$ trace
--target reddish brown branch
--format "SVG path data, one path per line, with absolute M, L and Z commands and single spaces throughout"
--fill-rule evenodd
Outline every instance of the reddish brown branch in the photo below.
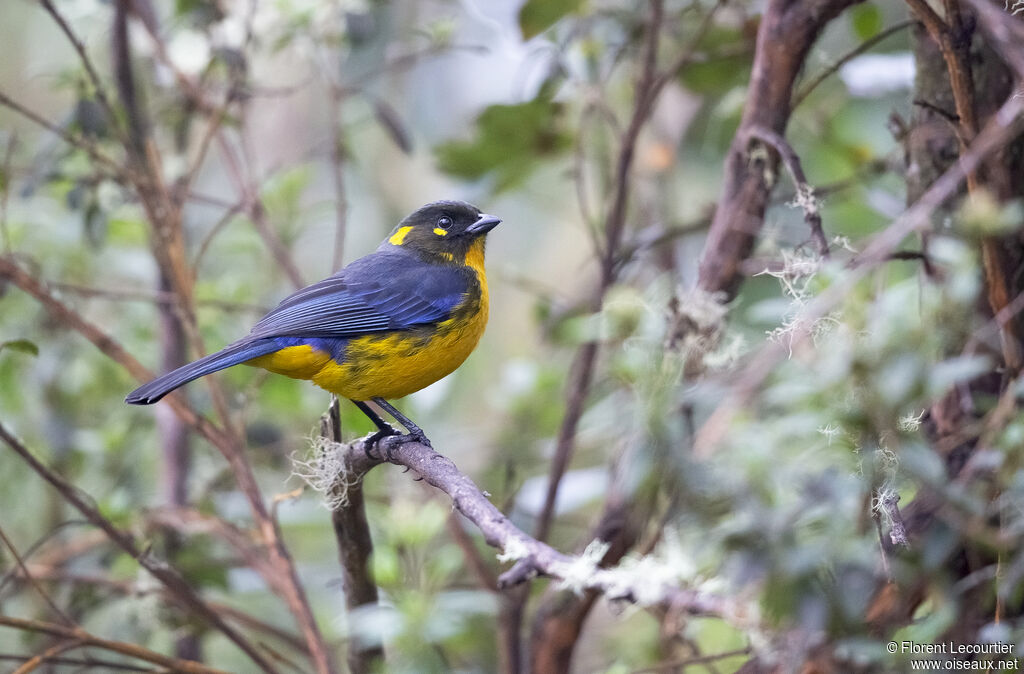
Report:
M 770 0 L 765 9 L 758 33 L 750 85 L 742 119 L 727 156 L 722 191 L 701 260 L 699 271 L 699 288 L 711 293 L 723 293 L 728 299 L 734 295 L 742 280 L 741 266 L 752 250 L 756 237 L 762 226 L 771 191 L 774 186 L 778 155 L 770 153 L 765 157 L 752 153 L 749 141 L 752 129 L 763 129 L 783 138 L 790 115 L 793 85 L 804 64 L 809 49 L 829 21 L 858 0 Z
M 334 671 L 322 637 L 277 526 L 267 509 L 254 474 L 237 440 L 194 411 L 180 394 L 173 393 L 164 399 L 184 422 L 204 437 L 220 451 L 231 467 L 239 488 L 245 496 L 269 554 L 269 559 L 276 567 L 283 582 L 281 597 L 287 604 L 295 617 L 307 640 L 313 658 L 320 663 L 324 671 Z M 57 322 L 82 335 L 109 357 L 120 364 L 139 381 L 148 381 L 154 376 L 115 340 L 55 297 L 47 287 L 7 257 L 0 257 L 0 278 L 5 278 L 40 301 Z
M 958 134 L 962 154 L 977 135 L 978 124 L 970 49 L 971 35 L 966 26 L 957 0 L 945 0 L 946 19 L 941 18 L 925 0 L 906 0 L 914 14 L 924 25 L 929 35 L 938 46 L 945 62 L 956 110 Z M 998 315 L 1010 302 L 1014 294 L 1012 282 L 1007 273 L 1007 256 L 1001 241 L 994 237 L 986 237 L 982 242 L 982 260 L 986 282 L 987 297 L 992 314 Z M 1023 336 L 1014 321 L 1001 326 L 1000 334 L 1004 363 L 1011 373 L 1019 372 L 1024 365 Z M 969 196 L 976 197 L 984 187 L 989 173 L 983 162 L 965 173 Z
M 828 258 L 829 254 L 828 243 L 824 234 L 820 211 L 815 200 L 813 187 L 809 184 L 804 173 L 799 157 L 783 136 L 769 129 L 757 126 L 752 126 L 748 130 L 751 139 L 755 139 L 768 145 L 780 155 L 792 178 L 796 192 L 795 201 L 802 209 L 818 253 L 823 258 Z
M 0 439 L 36 473 L 60 493 L 63 498 L 95 526 L 102 530 L 111 541 L 127 553 L 158 580 L 185 606 L 195 615 L 222 633 L 239 647 L 261 670 L 272 674 L 277 671 L 257 648 L 225 621 L 204 602 L 187 582 L 171 567 L 139 548 L 131 534 L 118 528 L 100 513 L 89 496 L 39 461 L 19 440 L 0 423 Z M 78 633 L 72 633 L 71 637 L 78 637 Z
M 153 587 L 152 590 L 142 589 L 134 582 L 114 579 L 100 575 L 92 575 L 68 572 L 50 563 L 38 563 L 28 564 L 28 571 L 39 580 L 52 582 L 82 584 L 108 589 L 125 595 L 140 596 L 152 591 L 157 593 L 170 604 L 180 607 L 179 599 L 164 587 Z M 297 634 L 260 619 L 232 606 L 217 601 L 207 601 L 207 605 L 214 611 L 239 624 L 274 638 L 299 653 L 309 656 L 305 641 Z M 108 540 L 101 532 L 97 532 L 104 543 Z M 170 518 L 163 518 L 163 522 L 168 522 Z M 69 559 L 77 555 L 68 555 Z
M 22 574 L 25 579 L 43 600 L 54 614 L 66 625 L 75 626 L 75 621 L 56 605 L 50 595 L 39 585 L 26 566 L 24 560 L 13 543 L 6 534 L 1 526 L 0 529 L 0 540 L 14 558 L 17 568 Z
M 168 657 L 132 643 L 104 639 L 96 636 L 80 628 L 68 627 L 42 621 L 22 619 L 0 615 L 0 625 L 25 631 L 42 633 L 63 639 L 80 646 L 90 646 L 121 654 L 163 667 L 170 671 L 179 672 L 186 674 L 229 674 L 224 670 L 216 669 L 197 662 Z M 40 657 L 39 661 L 26 663 L 19 671 L 28 672 L 27 666 L 41 664 L 46 658 Z
M 887 228 L 873 237 L 844 277 L 809 304 L 801 315 L 801 329 L 794 333 L 793 344 L 801 342 L 815 322 L 836 308 L 848 295 L 851 288 L 878 265 L 887 261 L 909 234 L 929 228 L 931 215 L 957 192 L 969 171 L 973 170 L 986 158 L 1020 135 L 1024 127 L 1024 97 L 1011 96 L 999 110 L 994 114 L 959 162 L 946 171 L 916 202 Z M 769 343 L 754 355 L 743 370 L 743 374 L 731 388 L 729 393 L 700 430 L 695 441 L 695 452 L 700 456 L 708 456 L 724 436 L 735 413 L 744 408 L 767 377 L 786 356 L 789 350 L 776 343 Z

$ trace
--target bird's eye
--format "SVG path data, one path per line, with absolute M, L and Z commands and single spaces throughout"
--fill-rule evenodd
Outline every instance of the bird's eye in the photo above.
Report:
M 440 228 L 445 229 L 449 228 L 452 224 L 452 219 L 446 216 L 441 216 L 437 221 L 436 225 Z

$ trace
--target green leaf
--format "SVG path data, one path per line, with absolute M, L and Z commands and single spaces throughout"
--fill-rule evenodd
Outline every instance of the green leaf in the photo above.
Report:
M 577 11 L 583 4 L 582 0 L 528 0 L 519 11 L 519 24 L 524 40 L 528 40 L 543 32 L 559 20 L 568 14 Z
M 24 353 L 34 356 L 38 356 L 39 352 L 38 346 L 32 341 L 25 339 L 17 339 L 3 342 L 0 342 L 0 350 L 7 349 Z
M 881 31 L 883 24 L 883 19 L 882 14 L 878 7 L 872 4 L 865 4 L 855 7 L 851 12 L 851 23 L 854 34 L 861 40 L 866 40 L 876 35 Z
M 681 74 L 681 79 L 684 86 L 691 91 L 698 94 L 715 95 L 723 95 L 736 87 L 744 84 L 749 80 L 750 70 L 750 60 L 748 56 L 742 55 L 730 55 L 688 65 Z
M 519 105 L 494 105 L 485 109 L 476 120 L 476 137 L 468 141 L 453 141 L 437 146 L 436 151 L 440 168 L 447 173 L 466 179 L 478 179 L 490 173 L 494 174 L 496 180 L 495 191 L 506 189 L 521 181 L 535 168 L 538 159 L 555 155 L 570 146 L 570 137 L 563 129 L 563 105 L 549 100 L 536 99 Z

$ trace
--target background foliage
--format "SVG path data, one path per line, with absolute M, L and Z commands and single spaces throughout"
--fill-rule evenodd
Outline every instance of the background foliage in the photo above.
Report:
M 651 601 L 610 602 L 551 581 L 497 593 L 492 580 L 506 567 L 436 491 L 391 467 L 373 470 L 364 486 L 381 604 L 347 611 L 330 514 L 298 475 L 322 468 L 309 441 L 330 398 L 308 384 L 240 367 L 223 373 L 219 389 L 193 383 L 187 393 L 194 409 L 245 435 L 245 453 L 333 658 L 382 646 L 387 657 L 351 665 L 384 671 L 671 671 L 817 667 L 808 671 L 903 671 L 909 659 L 884 650 L 889 640 L 1024 643 L 1020 614 L 1024 589 L 1021 383 L 986 299 L 987 241 L 1019 251 L 1021 172 L 1003 192 L 984 186 L 934 206 L 927 247 L 917 235 L 902 237 L 897 257 L 859 268 L 860 255 L 937 176 L 921 177 L 922 151 L 944 170 L 961 150 L 918 135 L 924 111 L 955 108 L 921 88 L 943 59 L 922 47 L 926 31 L 906 20 L 919 3 L 860 2 L 824 24 L 800 69 L 785 134 L 815 192 L 800 192 L 770 146 L 760 149 L 771 197 L 755 249 L 741 261 L 744 281 L 735 297 L 707 292 L 698 266 L 749 97 L 756 37 L 772 2 L 294 0 L 131 2 L 9 0 L 0 27 L 6 56 L 0 63 L 0 238 L 4 259 L 48 287 L 56 300 L 101 329 L 151 370 L 233 340 L 281 296 L 372 250 L 401 217 L 428 200 L 461 197 L 506 220 L 489 238 L 492 318 L 480 347 L 460 370 L 401 405 L 518 526 L 571 553 L 602 537 L 648 586 Z M 0 312 L 0 421 L 50 467 L 93 498 L 99 512 L 179 571 L 200 596 L 270 651 L 281 670 L 311 671 L 307 637 L 282 589 L 259 569 L 265 542 L 234 468 L 202 437 L 177 441 L 170 411 L 122 406 L 134 376 L 6 273 Z M 228 638 L 187 612 L 131 557 L 90 526 L 25 463 L 6 453 L 0 478 L 0 614 L 80 625 L 90 633 L 237 672 L 253 664 Z M 62 641 L 25 626 L 0 632 L 0 654 L 17 662 Z M 720 609 L 698 617 L 657 600 L 664 584 L 715 595 Z M 910 546 L 895 544 L 895 495 L 909 510 Z M 805 219 L 809 210 L 819 212 L 831 255 L 815 249 Z M 341 405 L 346 440 L 371 430 L 353 406 Z M 80 38 L 99 75 L 93 80 L 55 16 Z M 129 661 L 95 647 L 62 656 L 87 660 Z M 156 219 L 150 203 L 177 204 L 177 220 Z M 977 65 L 978 102 L 991 87 Z M 162 257 L 175 249 L 185 256 L 179 268 Z M 118 47 L 118 16 L 130 39 Z

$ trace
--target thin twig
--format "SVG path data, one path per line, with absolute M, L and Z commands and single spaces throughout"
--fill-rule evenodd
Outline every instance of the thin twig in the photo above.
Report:
M 916 21 L 906 20 L 897 23 L 866 40 L 851 51 L 847 53 L 805 85 L 792 97 L 791 108 L 795 110 L 808 96 L 811 92 L 848 62 L 872 48 L 889 37 L 913 25 Z
M 463 528 L 461 516 L 452 512 L 447 519 L 447 528 L 452 538 L 462 551 L 467 564 L 474 575 L 480 588 L 487 591 L 493 591 L 497 586 L 497 577 L 488 566 L 471 538 Z
M 172 671 L 187 674 L 229 674 L 224 670 L 216 669 L 197 662 L 168 657 L 145 648 L 136 644 L 100 638 L 80 628 L 73 628 L 37 620 L 30 620 L 0 615 L 0 625 L 25 631 L 42 633 L 76 642 L 80 645 L 94 647 L 128 656 L 167 668 Z
M 783 136 L 767 128 L 757 125 L 752 125 L 746 130 L 750 138 L 759 140 L 771 146 L 781 157 L 793 180 L 796 191 L 796 203 L 803 211 L 805 220 L 810 230 L 812 239 L 817 246 L 819 256 L 825 259 L 829 258 L 829 249 L 827 240 L 823 231 L 820 211 L 814 195 L 814 189 L 808 182 L 804 173 L 799 157 Z
M 990 120 L 958 163 L 949 168 L 917 201 L 888 227 L 873 237 L 842 280 L 832 285 L 805 308 L 801 316 L 800 329 L 793 333 L 792 345 L 804 340 L 816 320 L 828 314 L 847 297 L 852 287 L 880 264 L 888 260 L 907 236 L 928 227 L 932 213 L 956 193 L 968 174 L 992 153 L 998 150 L 1024 130 L 1024 98 L 1011 95 Z M 778 343 L 769 343 L 761 348 L 748 362 L 741 377 L 698 432 L 693 448 L 698 457 L 708 457 L 724 437 L 735 414 L 746 406 L 752 396 L 788 352 L 788 348 Z
M 0 170 L 0 243 L 3 247 L 3 253 L 9 255 L 13 251 L 8 223 L 8 208 L 11 186 L 13 181 L 12 170 L 12 164 L 17 141 L 17 136 L 13 131 L 8 139 L 4 152 L 2 166 Z
M 85 152 L 90 158 L 109 172 L 110 174 L 128 184 L 132 184 L 134 180 L 133 176 L 121 167 L 117 162 L 101 152 L 92 142 L 83 137 L 72 135 L 16 101 L 0 90 L 0 105 L 7 107 L 36 124 L 38 126 L 52 133 L 69 145 Z
M 295 288 L 303 288 L 306 284 L 300 271 L 289 251 L 268 221 L 265 207 L 258 193 L 258 188 L 244 177 L 240 161 L 224 136 L 223 132 L 219 132 L 216 137 L 229 174 L 232 178 L 244 206 L 244 210 L 251 220 L 255 229 L 276 262 Z
M 39 461 L 30 450 L 0 423 L 0 438 L 36 473 L 58 491 L 64 499 L 94 525 L 102 530 L 111 541 L 127 553 L 166 587 L 194 614 L 222 633 L 233 642 L 263 671 L 272 674 L 277 671 L 257 648 L 206 605 L 196 592 L 177 572 L 164 562 L 155 558 L 150 551 L 144 551 L 138 547 L 132 535 L 118 528 L 101 513 L 87 494 Z M 64 633 L 76 638 L 81 636 L 75 629 Z M 207 671 L 207 670 L 185 670 L 184 671 Z
M 105 87 L 85 48 L 84 44 L 75 34 L 69 25 L 50 0 L 39 0 L 47 12 L 58 25 L 74 48 L 93 87 L 97 99 L 116 135 L 124 144 L 128 141 L 120 120 L 107 95 Z
M 115 301 L 137 301 L 165 305 L 173 305 L 177 303 L 176 294 L 166 291 L 87 286 L 68 282 L 54 282 L 49 284 L 53 288 L 66 293 Z M 249 303 L 212 299 L 196 299 L 196 305 L 215 308 L 227 311 L 265 313 L 269 307 Z
M 65 612 L 56 605 L 48 593 L 37 583 L 35 578 L 30 574 L 21 556 L 11 540 L 7 536 L 2 527 L 0 527 L 0 539 L 14 558 L 17 566 L 21 571 L 24 577 L 37 593 L 63 623 L 72 627 L 76 625 L 75 621 Z
M 167 670 L 163 668 L 157 670 L 153 668 L 94 658 L 82 658 L 50 657 L 47 661 L 54 665 L 64 665 L 80 667 L 80 671 L 86 671 L 90 668 L 94 669 L 99 668 L 109 671 L 144 672 L 154 674 L 166 674 Z M 35 657 L 30 654 L 18 654 L 0 653 L 0 661 L 25 662 Z
M 59 655 L 66 652 L 80 647 L 87 644 L 80 639 L 69 639 L 55 644 L 41 653 L 35 655 L 12 672 L 12 674 L 28 674 Z
M 40 580 L 88 585 L 109 589 L 126 595 L 139 596 L 151 593 L 157 593 L 166 601 L 180 607 L 181 605 L 176 596 L 169 592 L 165 587 L 141 588 L 131 581 L 117 580 L 105 576 L 70 573 L 50 565 L 31 564 L 28 568 L 34 577 Z M 308 656 L 308 649 L 302 637 L 291 631 L 284 629 L 227 604 L 215 601 L 207 601 L 207 605 L 216 612 L 244 626 L 263 633 L 281 642 L 302 655 Z
M 214 240 L 231 222 L 234 217 L 244 210 L 244 202 L 239 202 L 228 207 L 223 214 L 203 238 L 193 260 L 192 264 L 193 276 L 197 277 L 203 260 Z
M 663 0 L 652 0 L 644 47 L 643 66 L 637 82 L 634 97 L 634 109 L 628 126 L 621 139 L 616 169 L 612 204 L 608 211 L 604 225 L 605 239 L 601 253 L 601 277 L 591 308 L 597 312 L 603 303 L 604 295 L 614 282 L 618 252 L 624 230 L 630 189 L 630 179 L 637 138 L 653 107 L 656 96 L 654 86 L 657 79 L 657 54 L 664 7 Z M 559 486 L 573 452 L 576 434 L 593 377 L 598 349 L 597 341 L 589 341 L 580 347 L 573 361 L 568 388 L 568 404 L 558 434 L 544 501 L 538 517 L 535 530 L 538 540 L 544 541 L 549 533 Z
M 669 661 L 662 662 L 652 666 L 634 670 L 633 669 L 632 674 L 646 674 L 677 670 L 677 669 L 699 664 L 705 664 L 732 657 L 747 655 L 751 653 L 750 648 L 741 648 L 714 654 L 687 657 Z
M 208 121 L 194 158 L 189 162 L 187 171 L 179 180 L 175 187 L 176 201 L 179 205 L 183 203 L 187 197 L 191 193 L 191 189 L 204 163 L 214 139 L 219 132 L 227 113 L 228 108 L 234 99 L 234 92 L 232 91 L 225 96 L 225 100 L 216 108 Z

